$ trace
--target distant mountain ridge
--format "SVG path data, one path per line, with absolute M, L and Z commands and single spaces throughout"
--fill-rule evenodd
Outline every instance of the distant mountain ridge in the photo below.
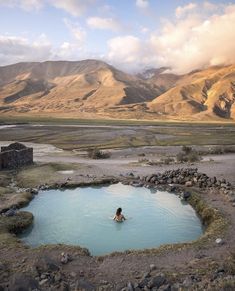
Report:
M 202 120 L 235 120 L 235 65 L 208 68 L 180 76 L 170 73 L 169 68 L 149 69 L 136 75 L 127 74 L 102 61 L 95 60 L 72 61 L 56 61 L 19 63 L 12 65 L 0 67 L 0 115 L 45 115 L 59 117 L 68 117 L 81 118 L 86 117 L 156 119 L 174 119 L 183 120 L 187 119 Z

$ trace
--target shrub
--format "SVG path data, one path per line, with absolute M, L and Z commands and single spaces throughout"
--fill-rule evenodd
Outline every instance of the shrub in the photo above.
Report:
M 197 153 L 199 152 L 193 151 L 191 152 L 187 155 L 187 157 L 189 162 L 193 162 L 200 161 L 201 160 L 201 156 Z
M 177 161 L 180 162 L 187 162 L 187 157 L 184 152 L 179 152 L 176 156 Z
M 195 162 L 201 160 L 201 157 L 199 153 L 191 147 L 183 146 L 182 149 L 182 151 L 177 154 L 176 158 L 178 162 Z
M 89 158 L 94 159 L 106 159 L 110 157 L 111 156 L 109 152 L 104 152 L 96 148 L 92 149 L 89 149 L 87 152 Z
M 174 161 L 174 158 L 168 157 L 164 157 L 166 158 L 161 158 L 160 161 L 162 164 L 166 164 L 167 165 L 173 163 L 174 163 L 175 159 Z
M 183 152 L 187 155 L 191 153 L 193 151 L 192 147 L 187 146 L 183 146 L 182 148 L 182 152 Z

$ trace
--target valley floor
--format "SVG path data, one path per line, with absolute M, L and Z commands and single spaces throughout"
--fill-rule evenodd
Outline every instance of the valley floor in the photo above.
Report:
M 181 149 L 180 145 L 189 142 L 197 150 L 208 152 L 211 144 L 233 146 L 235 128 L 231 127 L 226 129 L 218 127 L 200 128 L 181 127 L 159 128 L 152 127 L 142 128 L 124 128 L 98 129 L 97 140 L 93 137 L 97 129 L 87 127 L 78 129 L 70 127 L 66 131 L 56 128 L 26 125 L 17 127 L 7 127 L 0 129 L 0 147 L 16 139 L 34 147 L 34 165 L 27 167 L 17 172 L 0 171 L 0 210 L 9 205 L 20 195 L 16 190 L 20 188 L 33 188 L 43 184 L 53 185 L 57 183 L 62 184 L 69 180 L 69 184 L 89 183 L 104 179 L 121 179 L 132 174 L 140 177 L 170 169 L 197 167 L 199 171 L 211 177 L 224 178 L 235 187 L 235 153 L 208 155 L 203 156 L 203 161 L 191 164 L 174 164 L 168 165 L 160 164 L 161 157 L 174 157 Z M 30 284 L 26 274 L 40 282 L 39 290 L 92 290 L 98 285 L 100 290 L 142 290 L 139 282 L 143 282 L 144 290 L 152 290 L 147 286 L 151 280 L 165 280 L 161 290 L 232 290 L 235 283 L 235 250 L 234 246 L 235 230 L 235 214 L 233 205 L 224 194 L 214 191 L 192 189 L 204 202 L 222 213 L 225 220 L 229 223 L 223 230 L 200 243 L 163 247 L 159 249 L 140 252 L 128 252 L 99 257 L 87 256 L 86 252 L 76 247 L 58 245 L 41 247 L 33 250 L 23 245 L 10 235 L 0 231 L 0 286 L 10 284 L 18 279 L 20 283 Z M 103 160 L 87 159 L 86 150 L 92 143 L 98 145 L 111 153 L 111 158 Z M 60 262 L 61 252 L 69 253 L 73 260 L 64 266 Z M 215 238 L 222 237 L 224 244 L 215 244 Z M 197 138 L 193 135 L 198 131 L 198 144 L 194 143 Z M 37 270 L 38 266 L 42 269 L 39 275 Z M 73 135 L 76 143 L 71 142 Z M 110 140 L 115 140 L 113 147 Z M 190 131 L 190 139 L 187 137 Z M 158 146 L 158 142 L 164 143 Z M 5 191 L 11 189 L 10 193 Z

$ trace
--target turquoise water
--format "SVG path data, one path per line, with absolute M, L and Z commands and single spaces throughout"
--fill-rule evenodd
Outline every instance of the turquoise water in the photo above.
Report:
M 93 255 L 98 255 L 110 253 L 116 251 L 123 251 L 129 249 L 140 249 L 156 247 L 168 243 L 173 243 L 189 241 L 197 239 L 203 232 L 201 223 L 193 208 L 188 204 L 180 200 L 176 195 L 160 191 L 155 191 L 145 188 L 137 188 L 119 183 L 107 186 L 97 187 L 87 187 L 70 190 L 55 190 L 41 191 L 24 210 L 31 211 L 34 215 L 34 223 L 32 227 L 24 233 L 21 237 L 24 242 L 32 246 L 37 246 L 43 244 L 62 243 L 74 245 L 78 245 L 88 248 Z M 122 207 L 123 213 L 127 219 L 124 223 L 119 223 L 112 220 L 113 215 L 118 207 Z

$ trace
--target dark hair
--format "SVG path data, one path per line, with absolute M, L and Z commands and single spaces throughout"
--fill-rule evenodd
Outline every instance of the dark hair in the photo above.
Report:
M 116 211 L 116 215 L 119 216 L 121 214 L 122 210 L 122 208 L 118 208 Z

